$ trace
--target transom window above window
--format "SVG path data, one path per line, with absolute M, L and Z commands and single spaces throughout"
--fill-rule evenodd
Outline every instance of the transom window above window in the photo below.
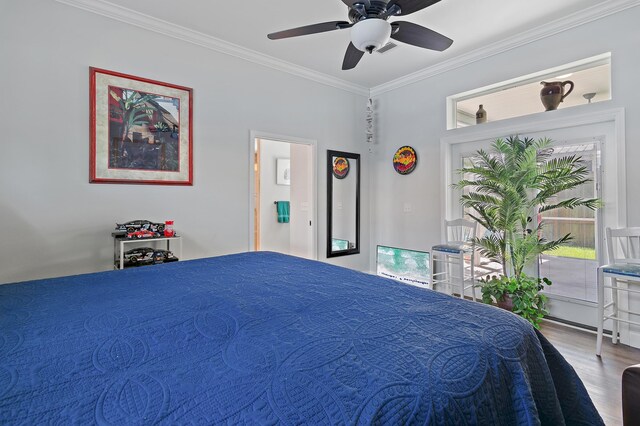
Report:
M 575 106 L 611 100 L 611 53 L 601 55 L 498 83 L 447 97 L 448 113 L 447 129 L 452 129 L 543 112 L 564 95 L 563 101 L 558 104 L 557 109 L 565 109 Z M 547 87 L 544 105 L 541 91 Z M 543 86 L 541 82 L 561 84 Z

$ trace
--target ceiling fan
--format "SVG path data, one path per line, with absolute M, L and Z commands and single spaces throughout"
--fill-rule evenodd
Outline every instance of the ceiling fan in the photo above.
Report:
M 344 29 L 351 28 L 351 42 L 348 47 L 343 61 L 342 70 L 354 69 L 366 51 L 372 53 L 386 44 L 389 38 L 412 45 L 431 50 L 445 51 L 454 41 L 432 30 L 410 22 L 405 21 L 387 22 L 390 17 L 408 15 L 439 2 L 441 0 L 342 0 L 349 8 L 348 18 L 350 22 L 344 21 L 332 21 L 295 28 L 268 34 L 268 38 L 273 40 Z

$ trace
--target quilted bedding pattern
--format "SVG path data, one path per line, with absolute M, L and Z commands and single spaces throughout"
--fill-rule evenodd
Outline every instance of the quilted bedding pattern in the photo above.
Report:
M 26 282 L 0 286 L 0 424 L 345 424 L 522 425 L 603 424 L 579 379 L 558 353 L 523 320 L 498 309 L 323 263 L 265 252 L 247 253 L 124 270 Z

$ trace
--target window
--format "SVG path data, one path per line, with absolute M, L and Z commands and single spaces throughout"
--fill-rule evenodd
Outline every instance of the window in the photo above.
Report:
M 609 100 L 611 99 L 611 54 L 605 54 L 553 68 L 492 85 L 451 96 L 447 100 L 449 116 L 448 129 L 451 129 L 476 125 L 476 114 L 481 104 L 486 112 L 487 122 L 502 120 L 546 111 L 540 99 L 541 82 L 560 82 L 571 81 L 574 86 L 571 92 L 560 105 L 559 109 Z M 571 85 L 565 85 L 565 94 L 569 89 Z

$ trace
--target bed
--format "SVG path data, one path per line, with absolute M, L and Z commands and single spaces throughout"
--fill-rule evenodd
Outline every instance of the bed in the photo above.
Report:
M 576 373 L 541 335 L 522 319 L 499 309 L 323 263 L 268 252 L 246 253 L 153 266 L 4 285 L 0 286 L 0 424 L 418 424 L 459 425 L 466 424 L 521 425 L 603 424 Z

